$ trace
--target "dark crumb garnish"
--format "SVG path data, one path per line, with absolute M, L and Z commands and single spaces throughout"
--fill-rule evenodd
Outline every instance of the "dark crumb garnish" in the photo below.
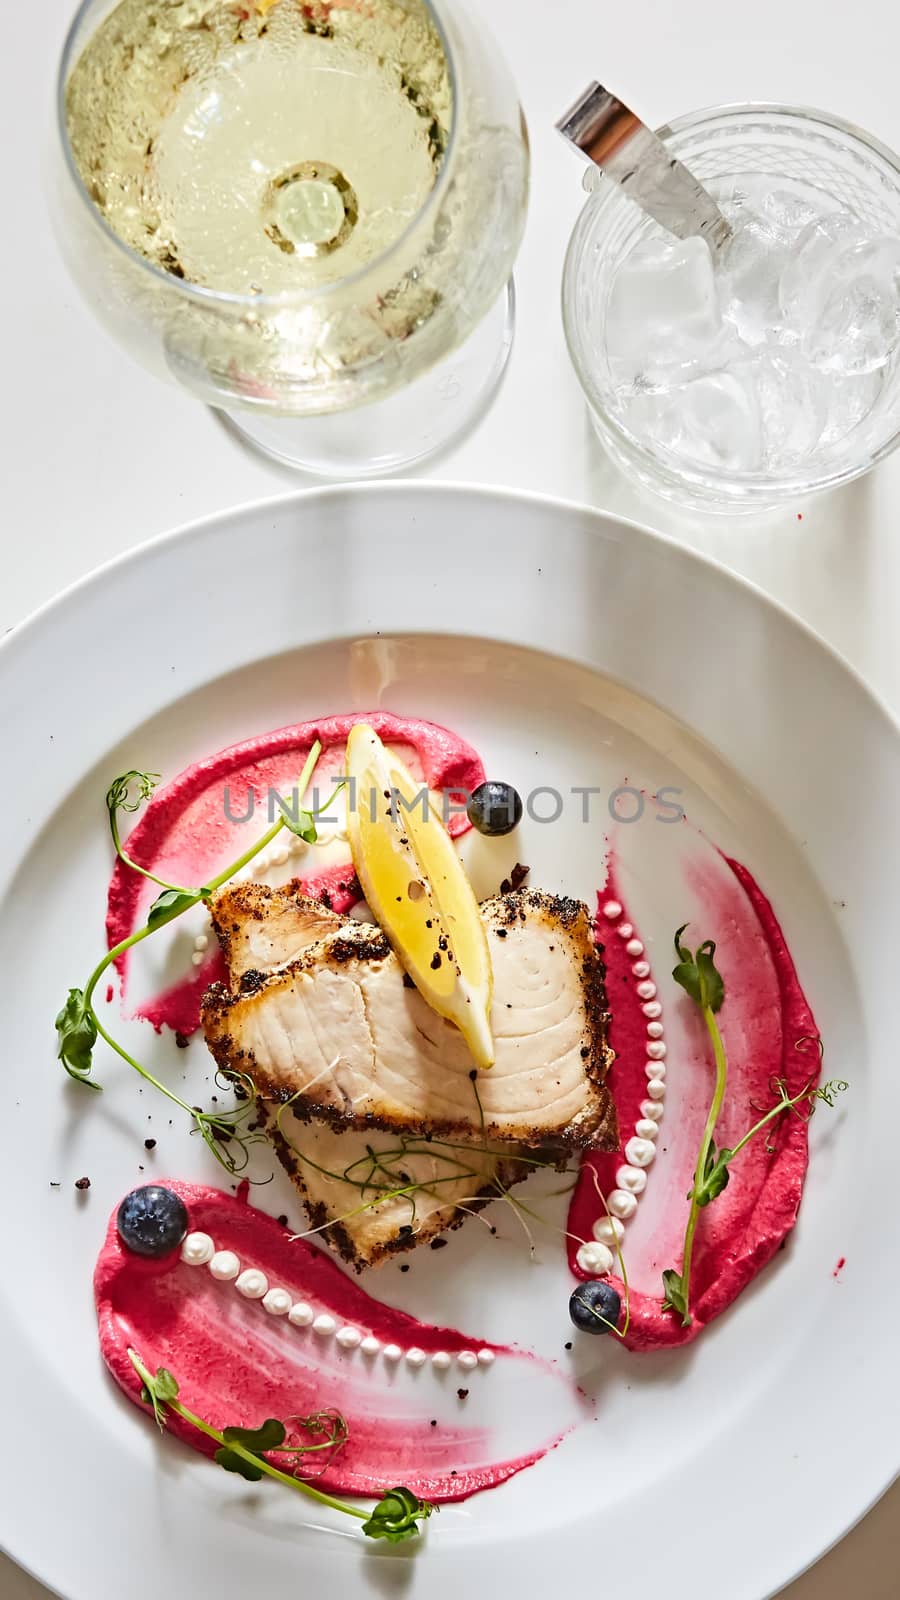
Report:
M 437 1250 L 446 1246 L 449 1242 L 446 1238 L 440 1237 L 435 1237 L 430 1242 L 430 1248 L 433 1250 Z
M 468 1397 L 469 1391 L 467 1388 L 458 1388 L 457 1393 L 458 1398 L 462 1401 Z
M 287 1227 L 288 1223 L 288 1218 L 287 1214 L 282 1214 L 278 1216 L 277 1221 L 282 1227 Z
M 495 930 L 496 936 L 501 939 L 505 939 L 507 936 L 507 929 L 502 927 Z
M 458 1474 L 456 1469 L 452 1469 L 449 1475 L 453 1477 L 457 1476 Z
M 155 1149 L 157 1142 L 155 1138 L 147 1138 L 144 1142 L 145 1149 L 149 1151 Z
M 478 1069 L 471 1069 L 469 1073 L 470 1080 L 474 1083 L 477 1079 L 478 1073 Z
M 505 878 L 500 884 L 500 894 L 504 895 L 518 890 L 525 884 L 530 872 L 530 867 L 521 863 L 516 863 L 511 870 L 509 878 Z
M 81 1191 L 85 1191 L 91 1187 L 91 1182 L 90 1177 L 84 1176 L 75 1181 L 75 1189 Z
M 566 1342 L 564 1348 L 568 1351 L 572 1351 L 573 1345 L 571 1341 Z
M 490 1225 L 490 1232 L 492 1236 L 497 1236 L 497 1229 L 495 1225 Z
M 53 1189 L 57 1189 L 61 1187 L 61 1183 L 51 1180 L 49 1186 Z
M 437 1427 L 437 1420 L 435 1419 L 431 1419 L 430 1424 L 431 1427 Z
M 410 1269 L 409 1263 L 404 1263 L 400 1265 L 400 1271 L 404 1273 L 408 1272 Z
M 189 1037 L 179 1030 L 175 1032 L 175 1043 L 178 1048 L 183 1050 L 188 1048 L 190 1042 Z

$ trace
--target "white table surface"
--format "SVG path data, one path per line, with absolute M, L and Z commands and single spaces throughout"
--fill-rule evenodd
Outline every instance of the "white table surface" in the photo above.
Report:
M 823 499 L 736 524 L 676 512 L 634 492 L 605 460 L 588 427 L 565 349 L 558 308 L 562 254 L 581 201 L 579 168 L 553 131 L 553 123 L 593 74 L 608 82 L 652 124 L 711 103 L 758 99 L 819 106 L 857 122 L 894 147 L 900 147 L 900 98 L 897 91 L 900 13 L 891 0 L 756 0 L 737 7 L 714 0 L 472 0 L 497 35 L 517 77 L 530 127 L 534 158 L 531 215 L 517 273 L 519 308 L 516 347 L 502 392 L 473 435 L 420 475 L 548 492 L 624 513 L 678 536 L 745 574 L 800 615 L 852 663 L 896 712 L 900 709 L 900 450 L 870 476 Z M 194 400 L 149 378 L 95 326 L 63 271 L 48 224 L 45 154 L 52 137 L 50 90 L 71 0 L 44 4 L 6 7 L 2 58 L 3 213 L 4 499 L 0 633 L 88 570 L 159 532 L 211 512 L 311 483 L 248 453 Z M 786 1592 L 792 1600 L 896 1600 L 900 1590 L 900 1491 L 899 1484 L 848 1538 Z M 2 1600 L 39 1600 L 45 1590 L 0 1556 Z M 820 1401 L 835 1406 L 835 1427 L 844 1427 L 838 1385 Z M 35 1494 L 48 1495 L 48 1536 L 52 1536 L 52 1487 L 35 1484 Z

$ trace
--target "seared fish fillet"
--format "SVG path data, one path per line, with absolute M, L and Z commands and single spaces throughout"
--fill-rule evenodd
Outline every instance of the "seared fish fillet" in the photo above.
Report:
M 588 908 L 579 903 L 524 889 L 486 902 L 481 909 L 488 928 L 494 971 L 493 1028 L 497 1060 L 489 1071 L 476 1070 L 459 1030 L 435 1014 L 411 985 L 379 929 L 348 920 L 274 970 L 244 967 L 236 994 L 217 983 L 204 996 L 202 1018 L 208 1045 L 222 1069 L 250 1073 L 263 1100 L 290 1102 L 297 1116 L 314 1116 L 338 1127 L 373 1128 L 557 1148 L 614 1148 L 617 1142 L 615 1114 L 605 1079 L 610 1061 L 603 963 L 594 945 Z M 225 950 L 242 963 L 253 945 L 264 951 L 265 931 L 245 929 L 234 899 L 214 909 Z M 302 918 L 312 913 L 294 897 Z
M 389 1154 L 399 1148 L 397 1135 L 332 1127 L 312 1120 L 301 1121 L 290 1108 L 281 1107 L 278 1117 L 260 1101 L 260 1119 L 268 1125 L 276 1151 L 304 1201 L 312 1227 L 323 1229 L 323 1239 L 358 1269 L 377 1264 L 395 1252 L 410 1249 L 459 1224 L 532 1170 L 527 1159 L 519 1159 L 508 1147 L 496 1152 L 480 1139 L 467 1147 L 461 1139 L 455 1149 L 440 1149 L 420 1139 L 409 1139 L 401 1160 Z M 276 890 L 250 882 L 221 892 L 214 906 L 214 924 L 228 966 L 231 991 L 237 993 L 244 971 L 277 971 L 301 951 L 342 925 L 342 919 L 288 887 Z M 360 1192 L 357 1182 L 391 1183 L 384 1172 L 374 1172 L 369 1151 L 388 1159 L 388 1171 L 396 1177 L 395 1187 L 415 1185 L 415 1194 L 375 1200 L 376 1189 Z

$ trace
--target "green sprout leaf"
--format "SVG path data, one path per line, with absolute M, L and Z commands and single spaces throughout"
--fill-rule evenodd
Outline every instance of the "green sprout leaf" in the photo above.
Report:
M 675 980 L 689 995 L 697 1005 L 714 1013 L 719 1011 L 724 999 L 724 982 L 715 965 L 714 958 L 716 947 L 715 941 L 708 940 L 701 944 L 694 955 L 682 944 L 681 939 L 687 924 L 683 924 L 676 932 L 674 942 L 679 961 L 672 973 Z
M 227 1447 L 238 1444 L 255 1456 L 260 1456 L 269 1451 L 277 1450 L 285 1441 L 286 1431 L 283 1423 L 270 1417 L 257 1430 L 232 1426 L 223 1428 L 222 1434 L 226 1444 L 214 1454 L 216 1462 L 226 1470 L 240 1474 L 249 1481 L 259 1481 L 264 1475 L 263 1469 Z
M 666 1269 L 662 1275 L 664 1291 L 663 1310 L 673 1310 L 682 1316 L 684 1325 L 689 1325 L 691 1320 L 689 1313 L 686 1294 L 681 1275 L 673 1269 Z
M 149 799 L 160 780 L 160 774 L 131 770 L 114 779 L 107 792 L 105 799 L 111 822 L 118 811 L 134 813 Z
M 395 1487 L 385 1493 L 363 1524 L 362 1531 L 368 1538 L 383 1539 L 391 1543 L 399 1543 L 418 1536 L 421 1531 L 418 1523 L 430 1517 L 435 1507 L 428 1502 L 421 1500 L 406 1487 Z
M 98 1031 L 93 1012 L 81 989 L 71 988 L 66 1001 L 57 1015 L 55 1021 L 58 1043 L 57 1055 L 72 1078 L 88 1084 L 92 1089 L 100 1090 L 101 1086 L 90 1078 L 92 1067 L 92 1052 L 98 1036 Z
M 176 889 L 168 889 L 159 895 L 149 908 L 147 919 L 147 927 L 153 930 L 173 920 L 197 904 L 201 897 L 200 892 Z

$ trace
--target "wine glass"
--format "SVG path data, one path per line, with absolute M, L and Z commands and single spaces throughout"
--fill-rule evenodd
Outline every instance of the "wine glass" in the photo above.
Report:
M 491 38 L 457 0 L 105 0 L 84 0 L 69 30 L 58 75 L 61 163 L 52 209 L 62 252 L 83 295 L 103 324 L 155 373 L 178 382 L 225 415 L 242 436 L 270 455 L 298 467 L 333 476 L 366 475 L 407 466 L 451 442 L 490 400 L 507 362 L 515 323 L 511 271 L 524 227 L 528 185 L 528 141 L 513 82 Z

